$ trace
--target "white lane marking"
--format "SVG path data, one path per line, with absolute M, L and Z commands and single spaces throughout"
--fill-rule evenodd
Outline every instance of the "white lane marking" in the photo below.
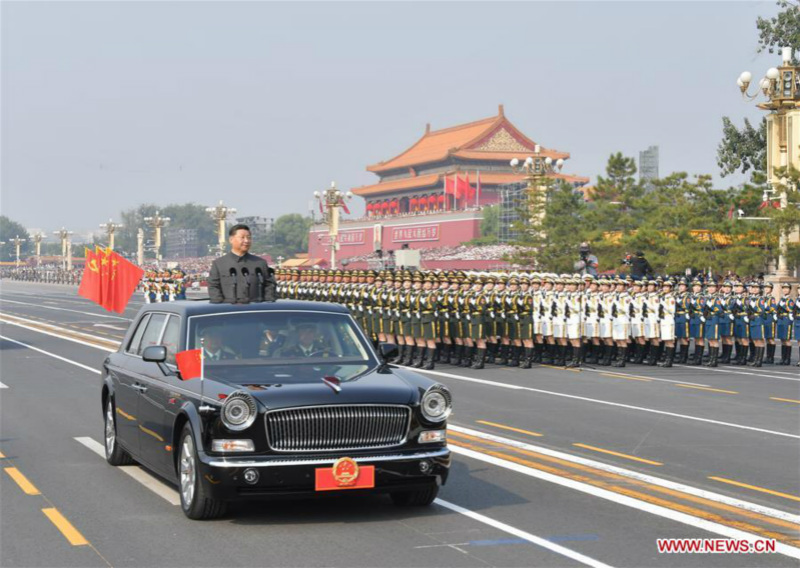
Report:
M 1 382 L 0 383 L 0 389 L 5 389 L 9 388 L 9 387 Z
M 763 539 L 761 535 L 756 535 L 670 509 L 633 498 L 591 485 L 565 478 L 506 460 L 483 454 L 469 449 L 451 446 L 451 451 L 474 459 L 572 489 L 671 520 L 730 538 L 744 540 L 752 542 Z M 776 552 L 794 558 L 800 559 L 800 549 L 781 543 L 776 543 Z
M 614 402 L 545 390 L 499 382 L 472 378 L 454 374 L 420 369 L 413 369 L 417 372 L 447 377 L 468 382 L 472 382 L 514 390 L 522 390 L 600 404 L 673 417 L 751 431 L 796 439 L 800 439 L 800 435 L 796 434 L 770 430 L 694 416 Z
M 794 523 L 800 524 L 800 515 L 794 514 L 702 489 L 613 465 L 583 457 L 524 442 L 452 424 L 447 427 L 454 431 L 521 449 L 535 452 L 578 464 L 590 467 L 681 492 L 764 515 Z
M 27 348 L 49 356 L 64 362 L 68 363 L 97 374 L 101 374 L 101 371 L 97 369 L 72 360 L 44 350 L 34 346 L 0 335 L 0 339 L 4 340 L 23 346 Z
M 96 323 L 92 326 L 94 327 L 98 327 L 107 328 L 115 330 L 126 331 L 127 329 L 128 328 L 120 327 L 108 324 L 102 324 Z
M 440 506 L 458 513 L 477 521 L 527 541 L 558 554 L 576 561 L 587 566 L 598 568 L 610 568 L 610 566 L 599 561 L 535 535 L 494 519 L 441 499 L 438 498 L 433 502 Z
M 127 474 L 153 492 L 167 501 L 172 505 L 180 505 L 180 498 L 176 490 L 160 480 L 154 477 L 138 466 L 120 466 L 119 469 Z M 90 437 L 75 437 L 74 439 L 104 459 L 105 459 L 105 449 L 103 445 Z
M 93 317 L 106 318 L 127 321 L 132 321 L 132 319 L 104 314 L 100 314 L 78 310 L 58 307 L 46 306 L 41 304 L 37 304 L 12 300 L 0 297 L 0 302 L 5 302 L 30 306 L 46 309 L 70 312 L 93 316 Z
M 598 369 L 585 367 L 581 367 L 581 370 L 603 374 L 607 374 L 620 375 L 628 377 L 641 378 L 646 378 L 649 380 L 663 382 L 695 385 L 693 386 L 711 387 L 712 385 L 675 380 L 666 379 L 653 377 L 649 375 L 636 375 L 618 371 L 611 368 L 608 370 Z
M 800 377 L 796 378 L 792 378 L 761 373 L 750 372 L 730 369 L 708 368 L 704 368 L 703 370 L 726 373 L 756 376 L 782 380 L 787 380 L 796 382 L 800 382 Z M 790 373 L 785 373 L 778 371 L 766 371 L 769 373 L 777 373 L 797 376 L 796 374 Z M 674 365 L 678 367 L 692 368 L 685 365 Z
M 0 322 L 19 327 L 35 332 L 43 334 L 101 350 L 109 352 L 116 352 L 118 348 L 105 347 L 87 342 L 74 338 L 28 326 L 5 318 L 0 314 Z M 44 325 L 53 329 L 74 334 L 93 339 L 110 344 L 115 344 L 119 345 L 119 342 L 111 341 L 100 337 L 64 329 L 59 327 L 32 321 L 21 318 L 15 318 L 38 325 Z

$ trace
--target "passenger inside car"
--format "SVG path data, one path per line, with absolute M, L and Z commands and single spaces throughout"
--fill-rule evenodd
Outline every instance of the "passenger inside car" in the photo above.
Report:
M 239 358 L 236 351 L 232 348 L 225 344 L 223 331 L 220 327 L 214 326 L 203 330 L 202 334 L 203 356 L 205 360 L 210 362 L 222 360 L 229 360 Z

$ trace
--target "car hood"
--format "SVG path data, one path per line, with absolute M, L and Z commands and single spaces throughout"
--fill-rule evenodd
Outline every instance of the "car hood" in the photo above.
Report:
M 323 379 L 326 375 L 322 373 L 303 373 L 302 377 L 288 376 L 281 380 L 280 372 L 274 376 L 274 382 L 251 382 L 246 379 L 234 381 L 225 381 L 231 386 L 251 393 L 268 410 L 291 407 L 333 404 L 390 404 L 407 405 L 416 403 L 420 396 L 419 389 L 404 377 L 405 372 L 394 369 L 384 371 L 370 370 L 355 378 L 338 382 Z

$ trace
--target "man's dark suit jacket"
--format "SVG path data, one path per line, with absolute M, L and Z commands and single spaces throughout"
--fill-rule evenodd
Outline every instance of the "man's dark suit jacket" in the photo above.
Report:
M 275 301 L 275 285 L 266 261 L 262 258 L 248 253 L 240 257 L 231 251 L 225 255 L 213 261 L 208 282 L 209 299 L 211 303 L 244 303 L 262 300 Z M 263 277 L 263 288 L 258 277 L 259 268 Z M 243 275 L 243 268 L 247 268 L 248 276 Z M 231 269 L 236 270 L 233 274 Z

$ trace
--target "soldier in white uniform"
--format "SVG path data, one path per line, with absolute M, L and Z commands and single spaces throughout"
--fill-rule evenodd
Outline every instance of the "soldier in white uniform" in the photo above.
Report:
M 599 332 L 601 341 L 604 345 L 604 354 L 600 364 L 603 366 L 610 366 L 614 350 L 612 309 L 614 302 L 614 292 L 612 288 L 612 281 L 609 279 L 600 279 L 600 292 L 598 305 L 600 310 L 599 317 Z
M 646 297 L 647 313 L 645 321 L 645 339 L 650 343 L 649 350 L 646 364 L 652 366 L 656 365 L 658 359 L 658 355 L 660 339 L 659 311 L 660 295 L 660 286 L 662 282 L 651 279 L 648 283 L 647 293 Z
M 665 354 L 665 358 L 663 362 L 658 362 L 659 366 L 667 368 L 672 367 L 675 355 L 675 318 L 677 302 L 672 290 L 674 284 L 670 279 L 666 279 L 663 284 L 659 305 L 659 321 L 660 323 L 659 332 L 661 339 L 664 343 Z
M 583 333 L 586 344 L 586 362 L 590 364 L 597 364 L 600 356 L 600 345 L 598 305 L 600 296 L 599 289 L 599 285 L 596 279 L 590 275 L 586 275 L 584 278 L 585 287 L 584 291 L 583 326 Z
M 567 339 L 571 347 L 571 360 L 566 367 L 580 367 L 582 356 L 582 348 L 581 350 L 584 294 L 579 288 L 581 281 L 579 275 L 575 275 L 567 281 L 567 288 L 565 306 L 566 330 Z
M 634 280 L 631 284 L 630 294 L 631 298 L 629 315 L 630 317 L 630 331 L 632 339 L 631 348 L 635 348 L 635 354 L 632 361 L 636 364 L 641 364 L 644 359 L 645 333 L 645 316 L 647 308 L 646 301 L 646 293 L 643 289 L 643 282 L 639 280 Z
M 627 291 L 627 282 L 622 279 L 616 279 L 615 284 L 616 289 L 613 298 L 612 312 L 613 324 L 613 339 L 617 346 L 618 350 L 617 359 L 613 366 L 617 367 L 625 367 L 626 363 L 627 349 L 628 340 L 630 332 L 630 321 L 629 314 L 631 298 Z

